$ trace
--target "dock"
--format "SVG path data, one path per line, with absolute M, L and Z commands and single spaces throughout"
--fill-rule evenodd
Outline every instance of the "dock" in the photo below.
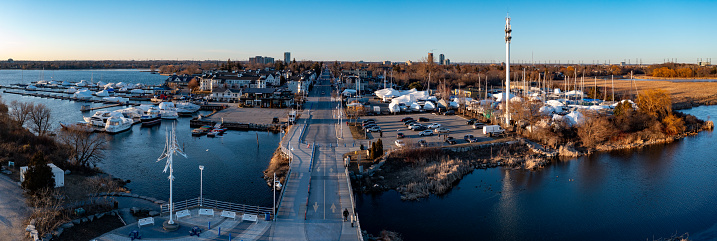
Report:
M 250 130 L 278 132 L 286 125 L 288 112 L 292 110 L 288 109 L 253 108 L 242 108 L 235 106 L 224 107 L 227 107 L 220 110 L 216 110 L 212 113 L 205 116 L 193 118 L 190 122 L 190 127 L 195 128 L 207 125 L 213 125 L 217 123 L 221 123 L 227 128 L 233 130 L 241 130 L 246 131 Z M 274 117 L 278 117 L 280 121 L 278 124 L 273 122 Z

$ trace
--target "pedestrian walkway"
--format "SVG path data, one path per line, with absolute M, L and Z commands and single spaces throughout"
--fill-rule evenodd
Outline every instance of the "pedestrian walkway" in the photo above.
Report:
M 18 184 L 7 176 L 0 174 L 0 197 L 0 235 L 0 240 L 18 240 L 25 236 L 23 221 L 28 213 L 25 203 L 25 199 L 22 194 L 22 189 Z

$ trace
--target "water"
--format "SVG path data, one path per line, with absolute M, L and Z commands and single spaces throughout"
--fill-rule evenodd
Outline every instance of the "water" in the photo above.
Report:
M 140 72 L 140 70 L 130 69 L 125 70 L 44 70 L 0 70 L 0 85 L 7 85 L 21 83 L 28 84 L 34 81 L 47 80 L 79 82 L 81 80 L 93 80 L 93 82 L 102 81 L 106 83 L 116 83 L 120 82 L 129 83 L 138 83 L 155 85 L 160 84 L 169 77 L 156 74 L 151 74 L 147 72 Z
M 274 151 L 278 146 L 279 134 L 263 132 L 229 131 L 222 137 L 211 138 L 207 137 L 192 137 L 188 118 L 180 117 L 177 123 L 177 140 L 183 146 L 188 157 L 174 156 L 174 200 L 183 200 L 200 196 L 200 174 L 199 165 L 204 165 L 203 178 L 203 193 L 205 198 L 231 202 L 270 207 L 272 203 L 272 190 L 262 178 L 262 172 L 267 166 Z M 132 130 L 112 136 L 105 160 L 98 165 L 103 171 L 116 177 L 132 181 L 127 186 L 134 193 L 167 200 L 169 195 L 168 173 L 162 173 L 165 163 L 156 161 L 163 150 L 165 142 L 165 128 L 171 128 L 172 121 L 163 120 L 161 125 L 150 128 L 143 128 L 139 125 L 132 126 Z M 102 76 L 104 82 L 114 82 L 159 84 L 168 77 L 135 70 L 80 70 L 63 71 L 45 71 L 46 80 L 50 72 L 54 72 L 54 79 L 76 81 L 83 79 L 89 80 L 92 72 L 95 80 L 99 81 L 98 76 Z M 70 123 L 82 120 L 82 115 L 89 116 L 94 112 L 83 113 L 79 111 L 83 104 L 66 100 L 47 99 L 13 94 L 0 93 L 3 101 L 7 103 L 13 100 L 46 104 L 52 111 L 52 120 L 57 128 L 60 121 Z M 0 70 L 0 81 L 2 85 L 20 83 L 20 70 Z M 25 82 L 36 81 L 41 71 L 24 71 Z M 103 104 L 90 104 L 97 107 Z M 34 75 L 33 79 L 27 77 Z M 113 110 L 118 108 L 107 108 Z
M 362 227 L 374 235 L 384 229 L 400 232 L 408 240 L 642 240 L 669 236 L 676 233 L 690 233 L 690 238 L 696 240 L 714 240 L 717 236 L 717 177 L 717 163 L 714 158 L 717 154 L 717 140 L 712 132 L 704 132 L 669 144 L 652 146 L 641 149 L 601 153 L 569 161 L 556 163 L 537 171 L 514 170 L 499 168 L 476 170 L 467 176 L 447 195 L 435 196 L 416 202 L 405 202 L 400 200 L 400 196 L 395 190 L 376 195 L 357 195 L 357 207 Z M 683 111 L 706 120 L 717 113 L 717 106 L 704 106 Z

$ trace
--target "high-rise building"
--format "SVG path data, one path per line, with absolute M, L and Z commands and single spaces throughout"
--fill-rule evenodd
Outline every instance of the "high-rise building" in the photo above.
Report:
M 289 64 L 291 59 L 290 56 L 291 55 L 290 52 L 284 52 L 284 64 Z
M 450 65 L 450 59 L 445 59 L 445 61 L 444 65 Z
M 252 64 L 274 64 L 274 58 L 270 57 L 257 56 L 249 58 L 249 62 Z
M 445 58 L 444 54 L 440 54 L 439 57 L 439 65 L 444 65 L 445 63 Z
M 433 53 L 431 52 L 429 52 L 428 55 L 427 62 L 430 63 L 434 63 Z

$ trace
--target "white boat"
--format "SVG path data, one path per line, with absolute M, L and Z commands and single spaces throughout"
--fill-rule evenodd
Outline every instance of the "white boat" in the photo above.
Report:
M 192 113 L 194 113 L 200 109 L 200 106 L 192 103 L 186 102 L 179 102 L 175 104 L 178 115 L 183 116 L 191 116 Z
M 170 102 L 163 102 L 159 104 L 159 106 L 160 114 L 162 119 L 166 119 L 175 120 L 178 118 L 178 114 L 174 105 L 174 103 Z
M 89 123 L 85 122 L 70 123 L 66 123 L 60 122 L 60 126 L 65 129 L 75 130 L 83 132 L 93 132 L 94 130 L 90 125 Z
M 161 121 L 161 115 L 160 111 L 154 108 L 150 108 L 152 109 L 147 110 L 144 115 L 142 115 L 140 119 L 142 123 L 142 126 L 152 126 L 160 123 Z
M 110 133 L 108 134 L 113 134 L 125 131 L 130 129 L 132 126 L 134 122 L 132 119 L 121 117 L 113 116 L 109 118 L 108 117 L 105 128 L 105 132 Z
M 96 111 L 92 116 L 88 117 L 83 117 L 84 121 L 92 125 L 103 128 L 105 127 L 107 119 L 113 115 L 111 111 Z M 118 116 L 121 116 L 121 113 L 115 112 L 116 114 L 114 115 Z

